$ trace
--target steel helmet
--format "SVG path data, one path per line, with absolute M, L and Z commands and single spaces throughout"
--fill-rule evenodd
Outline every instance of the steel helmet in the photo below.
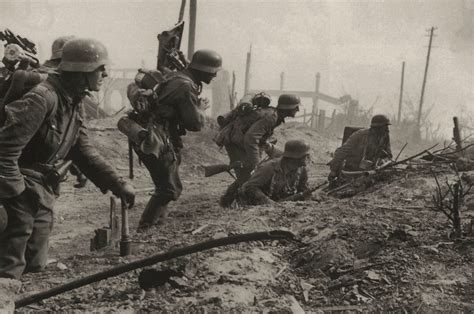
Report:
M 101 42 L 94 39 L 75 38 L 66 42 L 63 48 L 62 59 L 57 70 L 69 72 L 94 72 L 98 67 L 109 64 L 108 53 L 106 47 Z
M 384 115 L 378 114 L 379 115 L 374 115 L 371 120 L 370 127 L 379 127 L 387 125 L 391 125 L 390 121 L 388 117 Z
M 52 53 L 50 59 L 51 60 L 59 59 L 62 58 L 62 51 L 64 46 L 66 42 L 76 37 L 74 36 L 63 36 L 54 40 L 53 44 L 52 45 Z
M 283 156 L 284 157 L 288 158 L 299 159 L 309 155 L 310 148 L 308 144 L 305 141 L 301 140 L 290 140 L 285 143 L 285 146 Z
M 290 110 L 295 108 L 299 106 L 300 104 L 300 98 L 297 96 L 293 94 L 281 94 L 278 100 L 277 109 L 285 109 Z
M 191 62 L 188 67 L 192 69 L 198 70 L 204 72 L 215 74 L 221 69 L 222 63 L 222 57 L 216 52 L 212 50 L 202 49 L 204 50 L 199 50 L 195 52 L 192 56 Z

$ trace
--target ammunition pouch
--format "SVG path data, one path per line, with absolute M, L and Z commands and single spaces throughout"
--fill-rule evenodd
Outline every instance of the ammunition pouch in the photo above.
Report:
M 131 140 L 139 150 L 145 154 L 153 154 L 158 158 L 165 150 L 171 148 L 171 144 L 168 133 L 166 130 L 166 123 L 161 124 L 150 121 L 145 122 L 146 119 L 144 118 L 143 113 L 138 113 L 133 111 L 128 113 L 128 115 L 121 118 L 117 125 L 119 130 Z
M 58 187 L 60 183 L 66 179 L 68 171 L 72 164 L 71 160 L 66 161 L 59 161 L 54 165 L 39 163 L 34 163 L 31 167 L 25 168 L 20 168 L 21 173 L 24 175 L 30 176 L 38 181 L 42 181 L 48 185 L 54 188 Z
M 120 131 L 124 134 L 134 143 L 138 145 L 140 145 L 143 140 L 144 140 L 148 133 L 148 131 L 144 128 L 142 126 L 129 116 L 124 116 L 118 121 L 117 126 Z

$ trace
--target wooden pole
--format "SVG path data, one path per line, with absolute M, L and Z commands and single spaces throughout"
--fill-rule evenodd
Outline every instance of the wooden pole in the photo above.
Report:
M 313 102 L 312 113 L 317 115 L 318 111 L 319 91 L 320 87 L 320 74 L 318 71 L 315 76 L 315 92 L 313 96 Z M 315 117 L 312 119 L 311 126 L 312 128 L 316 128 L 317 126 L 317 121 Z
M 232 82 L 231 95 L 231 99 L 230 110 L 233 110 L 235 105 L 236 98 L 235 89 L 236 78 L 235 71 L 233 71 L 232 74 Z
M 397 123 L 400 124 L 401 120 L 402 104 L 403 97 L 404 79 L 405 63 L 403 60 L 402 67 L 401 82 L 400 87 L 399 102 L 397 119 Z
M 418 139 L 421 137 L 420 131 L 421 133 L 420 126 L 421 122 L 422 110 L 424 95 L 426 83 L 429 64 L 430 55 L 431 51 L 433 34 L 436 27 L 432 27 L 430 31 L 430 37 L 427 55 L 425 69 L 423 81 L 421 94 L 420 99 L 418 114 L 417 121 L 417 133 L 416 135 Z
M 191 60 L 194 52 L 195 46 L 196 23 L 197 11 L 197 0 L 190 0 L 189 16 L 190 18 L 189 23 L 189 27 L 188 48 L 188 59 Z
M 244 96 L 248 93 L 249 89 L 250 74 L 251 58 L 252 45 L 250 45 L 249 53 L 248 51 L 247 53 L 246 66 L 245 75 L 244 94 Z
M 186 0 L 182 0 L 181 3 L 180 11 L 179 13 L 178 22 L 182 21 L 183 20 L 186 3 Z
M 461 152 L 462 150 L 462 145 L 461 134 L 459 124 L 458 117 L 453 117 L 454 126 L 453 131 L 453 140 L 455 141 L 456 145 L 456 151 Z
M 286 73 L 282 72 L 280 74 L 280 90 L 281 92 L 284 88 L 284 82 L 285 74 Z

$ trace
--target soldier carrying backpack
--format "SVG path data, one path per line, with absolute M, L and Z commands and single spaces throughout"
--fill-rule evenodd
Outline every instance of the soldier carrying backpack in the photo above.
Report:
M 239 187 L 249 179 L 252 172 L 260 161 L 260 151 L 265 151 L 271 158 L 276 157 L 281 154 L 268 141 L 276 127 L 285 121 L 286 117 L 294 117 L 299 110 L 300 100 L 296 95 L 290 94 L 283 94 L 279 97 L 277 107 L 273 107 L 269 106 L 270 100 L 265 101 L 266 95 L 261 93 L 251 97 L 245 97 L 234 111 L 219 119 L 223 126 L 215 140 L 219 146 L 224 146 L 227 152 L 231 164 L 241 163 L 242 167 L 235 169 L 237 179 L 229 186 L 219 202 L 222 207 L 230 207 L 236 198 Z
M 155 191 L 146 206 L 139 222 L 138 231 L 143 232 L 158 224 L 162 224 L 167 215 L 167 206 L 169 202 L 177 200 L 182 193 L 182 186 L 179 175 L 179 166 L 181 162 L 181 151 L 183 144 L 181 137 L 188 131 L 199 132 L 204 125 L 204 111 L 208 105 L 206 100 L 199 98 L 202 87 L 202 83 L 209 84 L 220 69 L 222 64 L 221 56 L 212 50 L 198 50 L 193 54 L 191 62 L 187 68 L 174 72 L 163 74 L 157 71 L 151 72 L 140 72 L 137 76 L 135 82 L 130 84 L 127 91 L 128 97 L 134 109 L 128 116 L 119 121 L 119 129 L 127 135 L 133 144 L 133 148 L 149 172 L 155 185 Z

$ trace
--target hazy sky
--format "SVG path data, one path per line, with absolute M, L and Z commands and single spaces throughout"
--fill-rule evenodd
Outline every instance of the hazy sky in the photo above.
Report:
M 236 72 L 238 92 L 242 95 L 246 54 L 251 43 L 253 54 L 251 88 L 262 89 L 275 89 L 279 87 L 280 71 L 286 72 L 285 87 L 290 89 L 313 90 L 315 72 L 321 72 L 321 92 L 337 97 L 348 92 L 365 107 L 375 106 L 374 111 L 394 114 L 397 110 L 402 60 L 406 62 L 405 83 L 406 96 L 418 105 L 428 44 L 427 30 L 432 26 L 436 27 L 425 98 L 425 106 L 434 105 L 433 119 L 446 122 L 446 130 L 450 127 L 452 115 L 460 114 L 461 108 L 474 111 L 474 0 L 390 0 L 356 1 L 328 0 L 324 1 L 254 0 L 198 0 L 196 48 L 211 48 L 222 54 L 225 69 Z M 116 67 L 140 67 L 143 59 L 147 67 L 155 67 L 158 33 L 177 22 L 180 1 L 131 1 L 96 0 L 92 1 L 12 1 L 0 0 L 0 28 L 7 27 L 20 34 L 40 43 L 41 59 L 48 58 L 51 42 L 58 36 L 71 34 L 99 39 L 105 43 Z M 182 49 L 186 51 L 187 45 L 185 40 Z

